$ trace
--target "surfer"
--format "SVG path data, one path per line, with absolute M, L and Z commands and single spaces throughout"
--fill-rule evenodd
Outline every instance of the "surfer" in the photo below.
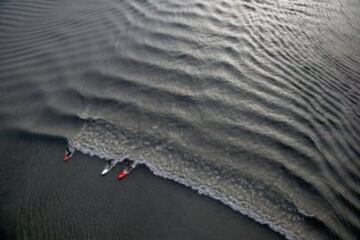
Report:
M 125 167 L 124 170 L 120 171 L 117 178 L 119 179 L 117 180 L 121 180 L 127 176 L 135 167 L 136 166 L 135 162 L 127 158 L 125 159 L 124 160 Z
M 102 172 L 101 173 L 102 176 L 106 175 L 114 166 L 115 168 L 115 165 L 120 161 L 116 160 L 112 159 L 113 160 L 106 160 L 106 163 L 104 168 Z
M 64 157 L 64 161 L 68 161 L 72 156 L 75 150 L 69 147 L 67 147 L 65 153 Z
M 115 167 L 116 164 L 120 162 L 125 162 L 125 166 L 129 160 L 130 161 L 128 158 L 125 158 L 122 160 L 121 161 L 112 159 L 113 160 L 106 160 L 106 163 L 104 168 L 102 172 L 101 173 L 102 176 L 106 175 L 113 167 Z
M 124 158 L 123 163 L 124 161 L 125 166 L 127 166 L 132 162 L 134 161 L 132 161 L 128 158 Z

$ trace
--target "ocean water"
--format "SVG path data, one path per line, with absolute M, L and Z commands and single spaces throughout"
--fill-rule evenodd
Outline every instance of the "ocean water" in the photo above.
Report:
M 99 1 L 89 0 L 57 1 L 43 0 L 19 1 L 10 0 L 0 2 L 0 129 L 17 129 L 35 134 L 64 137 L 79 151 L 105 159 L 119 159 L 127 157 L 147 166 L 154 174 L 177 182 L 215 199 L 290 239 L 357 239 L 360 234 L 360 2 L 356 0 L 295 1 L 291 0 L 190 1 L 170 0 L 109 0 Z

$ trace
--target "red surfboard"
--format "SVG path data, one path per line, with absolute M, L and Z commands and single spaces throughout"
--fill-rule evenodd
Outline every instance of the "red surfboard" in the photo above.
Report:
M 74 152 L 74 150 L 72 151 L 67 149 L 65 152 L 64 159 L 64 161 L 68 161 L 72 156 Z
M 118 180 L 122 180 L 123 179 L 127 176 L 128 176 L 131 171 L 135 168 L 136 164 L 135 163 L 131 163 L 133 164 L 129 166 L 124 169 L 125 170 L 120 171 L 117 177 Z
M 125 170 L 124 170 L 120 171 L 120 173 L 118 175 L 117 179 L 120 180 L 121 180 L 126 177 L 126 176 L 130 173 Z
M 65 153 L 64 160 L 64 161 L 68 161 L 71 157 L 70 154 L 68 157 L 67 153 Z

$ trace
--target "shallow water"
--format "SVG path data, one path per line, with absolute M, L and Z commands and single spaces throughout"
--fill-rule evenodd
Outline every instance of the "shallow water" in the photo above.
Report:
M 355 239 L 360 233 L 360 108 L 359 104 L 360 48 L 360 2 L 355 0 L 335 1 L 204 1 L 152 1 L 41 1 L 5 1 L 0 3 L 0 117 L 2 129 L 19 129 L 34 133 L 67 137 L 70 143 L 80 151 L 104 158 L 117 158 L 129 157 L 147 165 L 155 174 L 175 181 L 216 199 L 291 239 Z

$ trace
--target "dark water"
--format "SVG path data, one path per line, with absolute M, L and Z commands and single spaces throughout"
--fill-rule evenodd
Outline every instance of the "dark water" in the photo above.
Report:
M 293 1 L 289 0 L 267 1 L 256 0 L 232 1 L 154 1 L 109 1 L 78 0 L 74 1 L 11 1 L 0 1 L 0 112 L 1 130 L 16 129 L 35 134 L 66 137 L 75 148 L 83 152 L 103 158 L 122 158 L 126 156 L 145 164 L 157 175 L 173 180 L 220 201 L 237 211 L 250 217 L 291 239 L 356 239 L 360 234 L 360 81 L 360 2 L 356 0 Z
M 190 239 L 207 239 L 212 240 L 225 239 L 278 240 L 284 238 L 272 231 L 265 225 L 261 225 L 218 202 L 206 196 L 200 195 L 177 183 L 155 176 L 145 167 L 138 167 L 126 180 L 119 183 L 116 179 L 118 169 L 109 173 L 105 178 L 99 174 L 105 163 L 98 158 L 76 153 L 71 161 L 64 164 L 61 158 L 66 144 L 65 139 L 19 131 L 0 131 L 1 166 L 0 171 L 0 239 L 57 240 L 101 239 L 110 240 L 124 239 L 128 240 L 169 239 L 173 240 Z

